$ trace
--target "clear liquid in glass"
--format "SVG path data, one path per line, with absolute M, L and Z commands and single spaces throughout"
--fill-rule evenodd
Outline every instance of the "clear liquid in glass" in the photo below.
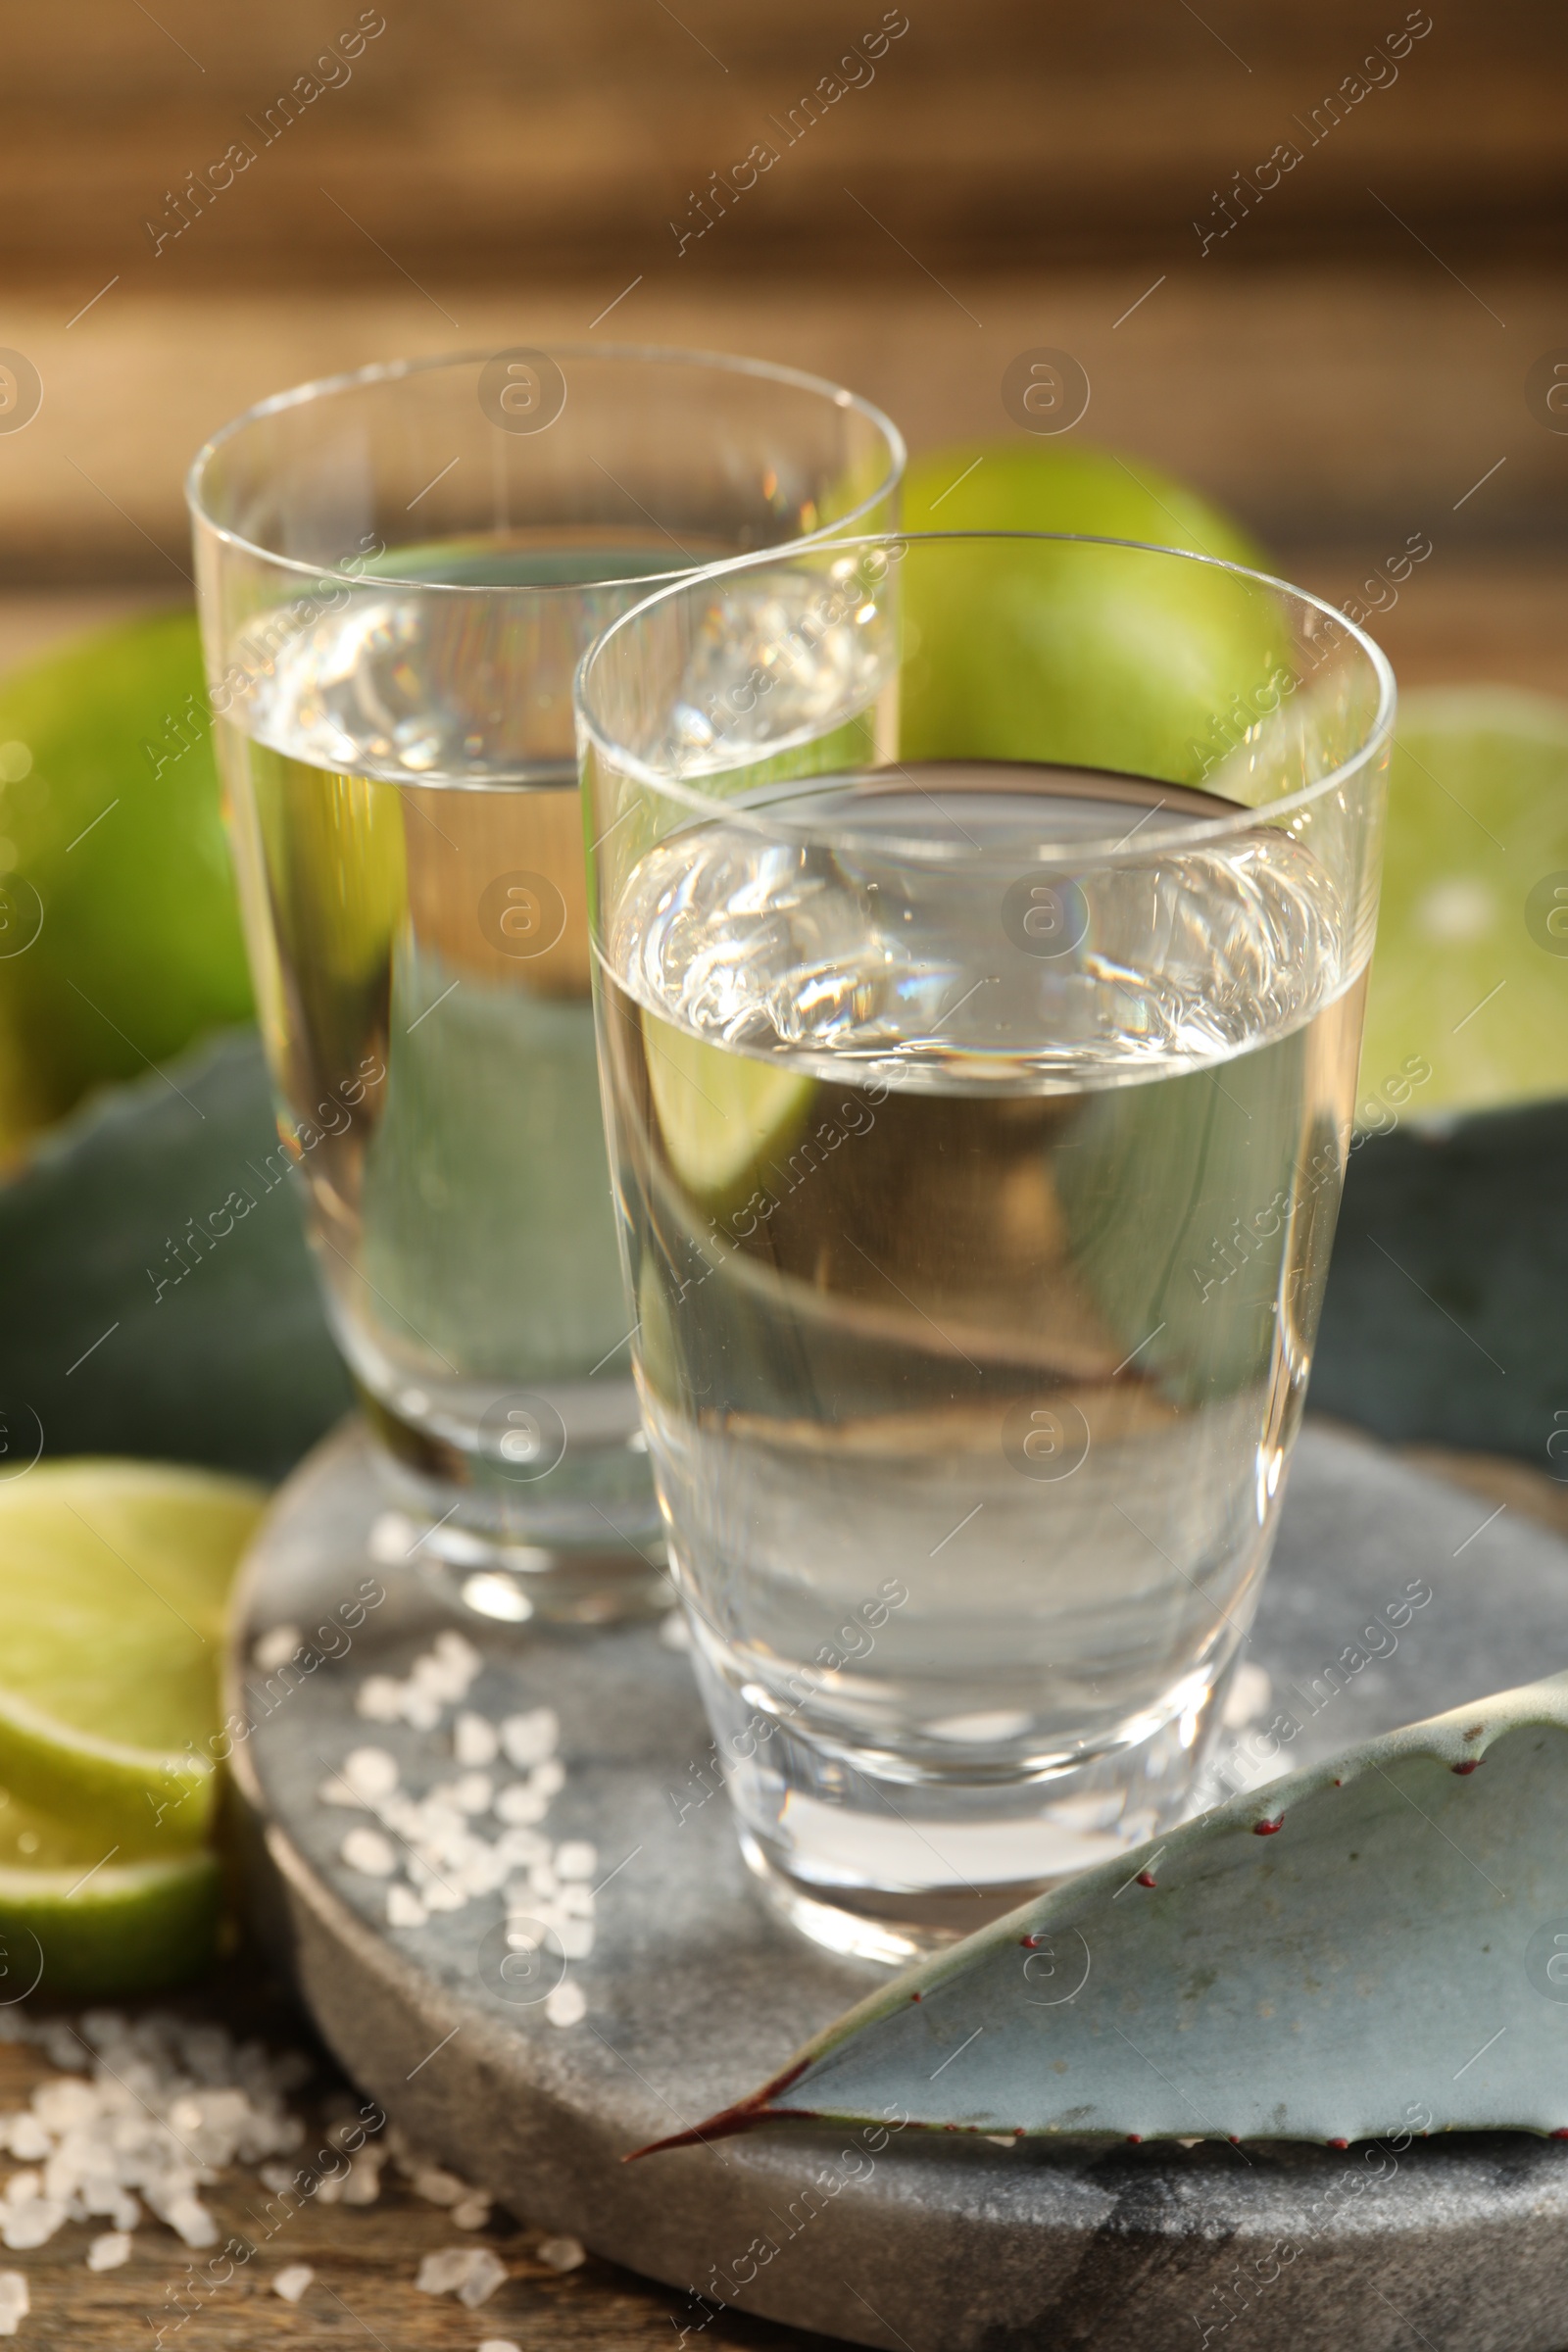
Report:
M 1264 1571 L 1307 1375 L 1338 1204 L 1359 1040 L 1362 974 L 1346 966 L 1344 914 L 1327 873 L 1288 830 L 1267 825 L 1137 857 L 1139 818 L 1200 826 L 1222 805 L 1170 785 L 1044 768 L 951 763 L 777 788 L 765 811 L 692 819 L 647 853 L 619 893 L 601 973 L 615 1182 L 638 1318 L 636 1365 L 671 1551 L 716 1739 L 701 1777 L 728 1780 L 748 1859 L 797 1924 L 841 1946 L 896 1959 L 1165 1827 L 1183 1801 Z M 1129 854 L 1069 869 L 1030 865 L 1037 844 L 1127 836 Z
M 281 1169 L 294 1162 L 334 1333 L 410 1503 L 445 1523 L 432 1547 L 472 1564 L 494 1540 L 514 1567 L 663 1558 L 630 1368 L 595 1059 L 580 802 L 571 748 L 570 673 L 583 644 L 638 592 L 630 583 L 669 568 L 669 545 L 574 531 L 504 548 L 491 541 L 400 552 L 386 566 L 432 585 L 390 584 L 267 648 L 237 647 L 255 688 L 217 728 L 267 1050 L 280 1104 Z M 440 593 L 444 582 L 559 589 L 558 597 L 489 613 Z

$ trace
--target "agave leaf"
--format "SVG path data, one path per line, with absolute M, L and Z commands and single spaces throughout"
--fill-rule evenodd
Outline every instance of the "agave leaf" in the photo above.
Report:
M 1244 1796 L 1043 1896 L 884 1986 L 810 2041 L 775 2080 L 684 2138 L 710 2138 L 784 2116 L 994 2134 L 1301 2139 L 1335 2143 L 1414 2131 L 1511 2129 L 1568 2135 L 1568 1673 L 1390 1734 Z

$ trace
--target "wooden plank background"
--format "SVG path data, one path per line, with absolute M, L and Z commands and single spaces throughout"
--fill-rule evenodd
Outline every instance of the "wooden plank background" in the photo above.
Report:
M 728 9 L 711 0 L 467 1 L 282 0 L 249 11 L 223 0 L 80 0 L 71 15 L 13 10 L 0 96 L 0 346 L 23 351 L 43 376 L 43 410 L 24 432 L 0 433 L 0 585 L 182 583 L 181 471 L 203 435 L 247 401 L 307 376 L 400 352 L 582 337 L 684 341 L 794 360 L 851 382 L 893 410 L 917 449 L 964 434 L 1015 432 L 1000 403 L 1001 373 L 1018 350 L 1048 342 L 1074 352 L 1094 384 L 1082 433 L 1176 468 L 1229 503 L 1283 553 L 1337 546 L 1350 568 L 1423 528 L 1451 583 L 1460 553 L 1557 547 L 1568 529 L 1568 436 L 1546 431 L 1524 398 L 1530 365 L 1567 341 L 1568 16 L 1553 0 L 1388 0 L 1264 11 L 1236 0 L 1108 0 L 1092 10 L 1054 0 L 805 0 L 788 12 Z M 675 244 L 717 172 L 733 192 L 708 234 Z M 763 141 L 778 161 L 738 195 L 733 166 Z M 280 90 L 318 87 L 286 128 L 266 128 Z M 1301 160 L 1268 191 L 1255 168 L 1288 141 Z M 208 168 L 239 140 L 255 157 L 225 188 Z M 383 26 L 350 59 L 338 37 L 361 18 Z M 801 101 L 821 87 L 842 89 L 805 129 Z M 868 55 L 882 20 L 908 27 Z

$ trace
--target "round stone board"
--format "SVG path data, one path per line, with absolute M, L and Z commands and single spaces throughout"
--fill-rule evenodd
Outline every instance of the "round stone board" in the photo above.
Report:
M 956 2142 L 908 2131 L 888 2138 L 789 2123 L 624 2166 L 627 2152 L 715 2112 L 776 2072 L 796 2046 L 878 1982 L 877 1972 L 807 1946 L 769 1915 L 742 1864 L 687 1663 L 656 1624 L 598 1631 L 482 1625 L 390 1538 L 363 1433 L 351 1423 L 319 1446 L 281 1491 L 244 1567 L 227 1706 L 253 1727 L 233 1747 L 258 1902 L 330 2045 L 416 2141 L 530 2220 L 691 2294 L 680 2340 L 699 2342 L 713 2300 L 872 2346 L 921 2352 L 1200 2348 L 1235 2327 L 1249 2352 L 1320 2344 L 1550 2352 L 1568 2342 L 1568 2143 L 1503 2133 L 1416 2142 L 1401 2154 L 1283 2145 Z M 1301 1439 L 1249 1662 L 1300 1690 L 1417 1577 L 1434 1594 L 1382 1658 L 1320 1708 L 1290 1752 L 1301 1764 L 1385 1729 L 1568 1666 L 1568 1544 L 1351 1437 L 1309 1427 Z M 368 1674 L 405 1677 L 444 1628 L 458 1628 L 485 1653 L 464 1706 L 498 1721 L 547 1705 L 559 1715 L 564 1784 L 549 1804 L 548 1837 L 596 1848 L 593 1950 L 566 1964 L 565 1999 L 516 2001 L 498 1973 L 503 1896 L 490 1891 L 407 1929 L 387 1926 L 388 1884 L 343 1863 L 344 1836 L 369 1818 L 319 1796 L 354 1748 L 390 1747 L 415 1797 L 455 1779 L 451 1703 L 433 1730 L 365 1720 L 354 1704 Z M 255 1645 L 280 1627 L 341 1626 L 334 1660 L 300 1678 L 256 1666 Z M 354 1624 L 367 1580 L 386 1596 Z

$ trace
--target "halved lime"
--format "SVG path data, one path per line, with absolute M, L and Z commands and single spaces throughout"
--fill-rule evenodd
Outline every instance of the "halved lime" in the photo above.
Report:
M 1362 1124 L 1385 1125 L 1390 1108 L 1420 1115 L 1443 1109 L 1475 1109 L 1568 1092 L 1568 704 L 1502 686 L 1413 692 L 1402 699 L 1393 767 L 1378 939 L 1372 969 L 1357 1102 Z
M 222 1906 L 221 1869 L 215 1853 L 204 1850 L 158 1861 L 101 1863 L 51 1869 L 0 1866 L 0 2005 L 26 1997 L 32 1990 L 79 1998 L 151 1991 L 184 1981 L 208 1965 L 216 1952 Z
M 804 1122 L 816 1084 L 810 1077 L 708 1042 L 643 1009 L 642 1021 L 650 1084 L 661 1132 L 671 1167 L 693 1197 L 706 1206 L 718 1207 L 766 1185 L 770 1164 L 784 1160 Z
M 201 1843 L 210 1828 L 217 1784 L 220 1663 L 225 1603 L 235 1564 L 263 1504 L 262 1492 L 247 1481 L 130 1460 L 46 1460 L 0 1489 L 0 1788 L 60 1821 L 98 1857 L 114 1846 L 116 1863 L 178 1853 Z M 0 1808 L 0 1859 L 9 1859 Z

